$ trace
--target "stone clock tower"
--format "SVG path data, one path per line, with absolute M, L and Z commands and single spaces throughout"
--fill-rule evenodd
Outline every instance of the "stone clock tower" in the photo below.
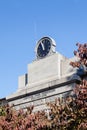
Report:
M 6 98 L 9 103 L 10 104 L 14 104 L 14 107 L 17 109 L 22 108 L 26 109 L 25 108 L 30 105 L 34 105 L 35 107 L 35 111 L 42 109 L 47 109 L 46 103 L 49 102 L 54 102 L 55 98 L 67 96 L 67 94 L 71 94 L 73 87 L 75 84 L 75 83 L 79 81 L 79 77 L 74 73 L 76 73 L 76 69 L 69 65 L 70 61 L 73 61 L 78 60 L 74 57 L 69 59 L 65 57 L 59 53 L 55 51 L 56 47 L 56 43 L 55 42 L 52 38 L 48 37 L 43 37 L 38 41 L 36 46 L 35 49 L 36 54 L 36 58 L 32 63 L 28 64 L 28 73 L 18 77 L 18 90 L 14 93 L 13 94 L 6 97 Z
M 37 44 L 35 49 L 36 55 L 36 61 L 35 61 L 32 63 L 28 65 L 28 74 L 29 72 L 28 79 L 29 82 L 28 86 L 32 88 L 33 85 L 36 85 L 34 86 L 46 83 L 60 78 L 60 72 L 61 68 L 60 59 L 61 61 L 64 57 L 62 56 L 58 53 L 56 53 L 55 48 L 56 48 L 56 44 L 54 40 L 52 38 L 46 37 L 44 37 L 40 39 Z

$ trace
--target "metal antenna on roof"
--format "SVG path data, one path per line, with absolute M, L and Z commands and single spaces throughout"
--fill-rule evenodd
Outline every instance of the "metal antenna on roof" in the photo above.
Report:
M 35 37 L 34 35 L 35 39 L 35 43 L 37 43 L 37 25 L 35 21 L 34 24 L 34 33 Z

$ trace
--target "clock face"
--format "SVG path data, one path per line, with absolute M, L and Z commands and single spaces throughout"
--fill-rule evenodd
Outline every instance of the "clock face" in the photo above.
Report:
M 38 57 L 43 58 L 41 57 L 45 57 L 50 51 L 51 47 L 51 41 L 49 39 L 45 38 L 43 40 L 42 38 L 39 42 L 37 49 L 37 53 Z

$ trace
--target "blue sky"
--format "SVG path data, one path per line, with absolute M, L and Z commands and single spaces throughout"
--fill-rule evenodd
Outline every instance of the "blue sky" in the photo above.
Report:
M 87 42 L 87 0 L 0 0 L 0 98 L 2 98 L 13 93 L 14 92 L 16 92 L 18 85 L 18 76 L 19 76 L 26 73 L 27 71 L 27 65 L 30 63 L 35 59 L 35 55 L 34 50 L 36 45 L 36 41 L 37 41 L 44 36 L 49 36 L 53 38 L 56 42 L 57 47 L 56 48 L 57 52 L 58 51 L 67 57 L 73 57 L 73 52 L 76 48 L 76 42 L 85 43 Z

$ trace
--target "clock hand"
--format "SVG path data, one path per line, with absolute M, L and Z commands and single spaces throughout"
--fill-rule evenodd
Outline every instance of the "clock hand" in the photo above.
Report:
M 41 43 L 42 49 L 45 50 L 45 48 L 42 42 Z

